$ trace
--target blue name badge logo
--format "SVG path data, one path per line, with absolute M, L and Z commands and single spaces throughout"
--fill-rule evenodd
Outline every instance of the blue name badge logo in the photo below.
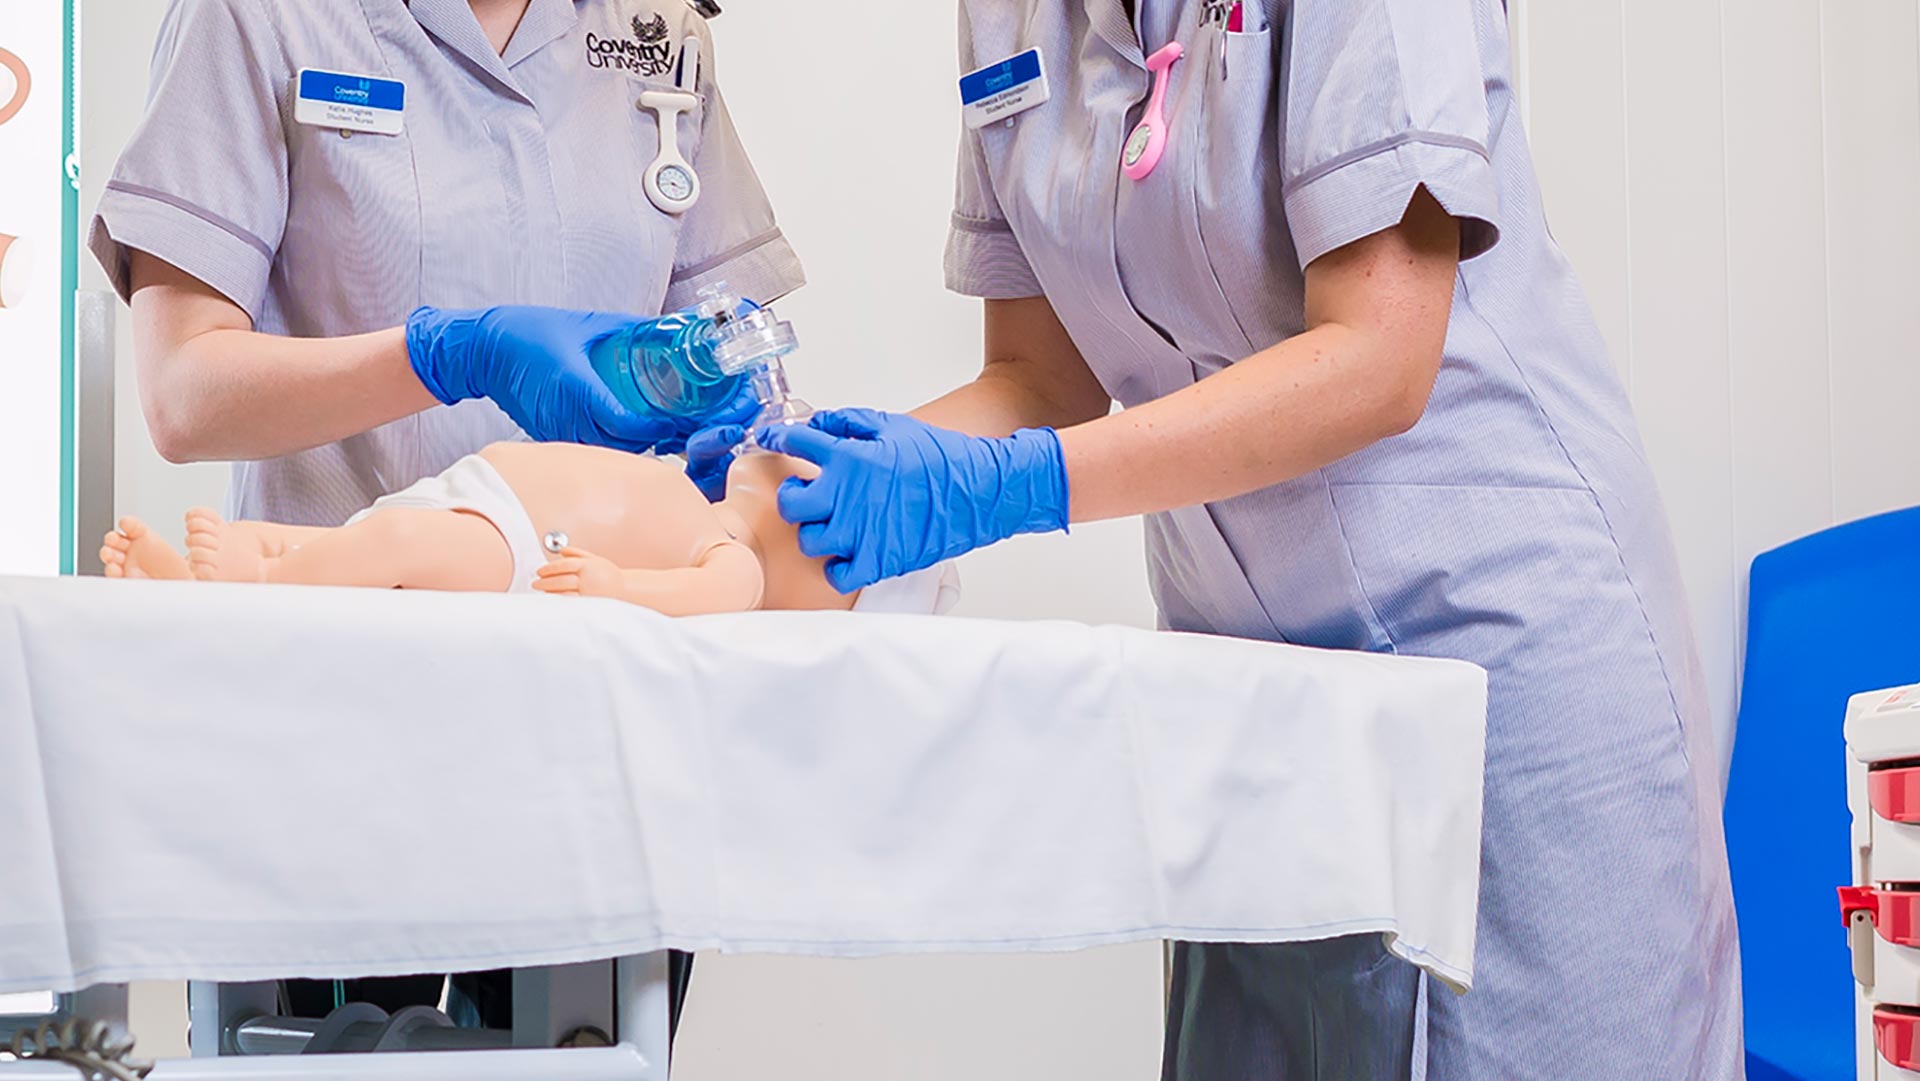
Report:
M 399 81 L 313 69 L 303 69 L 297 75 L 295 119 L 300 123 L 352 132 L 398 135 L 404 128 L 405 84 Z
M 965 121 L 971 130 L 1008 118 L 1047 102 L 1050 93 L 1041 50 L 1033 49 L 966 75 L 959 81 Z

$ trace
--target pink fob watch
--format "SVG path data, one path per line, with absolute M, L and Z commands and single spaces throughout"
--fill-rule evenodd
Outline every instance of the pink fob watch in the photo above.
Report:
M 1157 51 L 1147 60 L 1147 69 L 1155 74 L 1155 83 L 1145 114 L 1126 142 L 1123 153 L 1123 172 L 1130 180 L 1142 181 L 1151 174 L 1163 156 L 1167 140 L 1167 124 L 1165 116 L 1165 102 L 1172 67 L 1183 54 L 1183 46 L 1176 40 Z

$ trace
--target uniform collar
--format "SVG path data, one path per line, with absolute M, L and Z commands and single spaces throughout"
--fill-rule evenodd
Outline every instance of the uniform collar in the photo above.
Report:
M 1124 58 L 1144 70 L 1145 60 L 1136 24 L 1128 15 L 1122 0 L 1082 0 L 1090 23 L 1096 33 Z M 1143 4 L 1148 0 L 1136 0 L 1136 4 Z
M 473 13 L 468 0 L 409 0 L 411 14 L 425 30 L 473 64 L 484 74 L 517 97 L 528 100 L 510 71 L 513 66 L 565 34 L 578 22 L 573 0 L 532 0 L 503 55 L 496 53 Z
M 522 61 L 568 33 L 579 23 L 575 0 L 531 0 L 530 7 L 509 43 L 503 58 L 509 68 L 516 66 Z

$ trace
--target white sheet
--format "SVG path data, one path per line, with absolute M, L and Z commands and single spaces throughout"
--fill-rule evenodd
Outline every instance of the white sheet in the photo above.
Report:
M 170 583 L 0 579 L 0 991 L 136 979 L 367 975 L 556 963 L 675 947 L 856 956 L 911 951 L 1057 950 L 1139 939 L 1286 941 L 1382 930 L 1398 952 L 1457 986 L 1470 982 L 1478 877 L 1485 677 L 1472 665 L 1075 625 L 832 613 L 757 614 L 676 621 L 611 601 Z

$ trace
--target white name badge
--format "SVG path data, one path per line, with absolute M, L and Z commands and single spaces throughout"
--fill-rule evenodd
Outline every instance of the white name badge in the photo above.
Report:
M 970 129 L 978 129 L 1046 103 L 1051 96 L 1040 49 L 1033 49 L 1006 60 L 967 74 L 960 81 L 965 124 Z
M 392 135 L 400 134 L 404 128 L 405 84 L 399 81 L 310 69 L 300 69 L 296 78 L 295 119 L 298 123 L 347 131 Z

